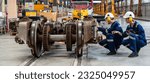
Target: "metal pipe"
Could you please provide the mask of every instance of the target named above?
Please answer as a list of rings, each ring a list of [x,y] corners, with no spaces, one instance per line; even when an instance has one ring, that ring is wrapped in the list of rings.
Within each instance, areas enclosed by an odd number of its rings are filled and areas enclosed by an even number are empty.
[[[66,35],[49,35],[49,39],[55,41],[65,41],[66,39]]]

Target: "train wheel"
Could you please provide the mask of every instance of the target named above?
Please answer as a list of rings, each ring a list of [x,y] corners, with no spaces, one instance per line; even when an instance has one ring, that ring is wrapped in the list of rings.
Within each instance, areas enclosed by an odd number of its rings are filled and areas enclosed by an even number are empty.
[[[66,26],[66,45],[67,51],[72,51],[72,28],[71,30],[72,26],[72,24],[71,26],[70,24]]]
[[[31,25],[30,36],[31,37],[32,49],[31,48],[32,55],[38,58],[42,55],[43,51],[42,42],[41,36],[42,34],[40,30],[41,27],[39,21],[33,21]]]
[[[45,24],[43,30],[43,40],[42,38],[43,42],[43,47],[44,51],[49,51],[50,47],[51,44],[49,40],[49,36],[50,30],[51,28],[49,24]]]
[[[76,36],[77,46],[75,52],[76,50],[76,54],[78,58],[81,57],[82,57],[83,53],[83,33],[82,35],[83,31],[83,24],[84,23],[80,22],[76,24],[78,25],[76,26],[78,26],[76,30],[77,32],[76,31],[77,37]]]

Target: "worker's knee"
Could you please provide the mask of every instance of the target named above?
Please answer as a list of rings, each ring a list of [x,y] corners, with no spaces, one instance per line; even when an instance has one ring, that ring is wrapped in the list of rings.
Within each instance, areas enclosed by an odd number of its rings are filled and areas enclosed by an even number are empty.
[[[98,43],[102,46],[106,44],[107,44],[107,40],[103,40]]]
[[[109,34],[107,35],[107,39],[113,39],[115,37],[113,36],[115,35]]]
[[[141,48],[147,45],[147,42],[146,42],[142,40],[140,40],[140,41],[137,45]]]
[[[129,44],[129,40],[123,40],[122,42],[122,46],[123,45],[125,46]]]

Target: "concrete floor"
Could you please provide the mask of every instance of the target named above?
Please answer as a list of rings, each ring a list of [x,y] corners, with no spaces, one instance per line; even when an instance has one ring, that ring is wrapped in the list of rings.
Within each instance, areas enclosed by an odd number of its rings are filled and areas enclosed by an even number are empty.
[[[28,48],[26,44],[18,45],[20,44],[15,43],[14,38],[14,36],[11,36],[7,34],[8,35],[0,35],[0,65],[3,66],[17,66],[21,65],[21,66],[28,61],[34,57],[31,55],[30,48]],[[56,65],[54,66],[60,66],[58,65],[64,66],[62,65],[66,66],[75,65],[73,64],[75,60],[75,58],[71,56],[70,57],[71,53],[66,52],[65,47],[64,45],[56,45],[55,44],[54,49],[53,49],[49,52],[46,53],[41,57],[34,61],[35,62],[31,64],[36,66],[40,65],[41,67],[42,65],[46,66],[50,65],[52,66]],[[57,50],[54,50],[55,49]]]
[[[56,43],[52,50],[51,51],[44,54],[44,55],[37,59],[31,64],[29,65],[34,66],[74,66],[78,65],[85,66],[150,66],[150,59],[149,52],[150,54],[149,48],[150,50],[150,46],[149,44],[140,51],[139,57],[133,58],[128,58],[128,55],[132,52],[123,46],[118,50],[118,54],[111,56],[107,56],[108,50],[102,47],[97,44],[92,44],[88,45],[88,55],[85,54],[81,59],[76,59],[71,52],[67,52],[64,44]],[[22,45],[17,44],[14,40],[14,36],[11,36],[8,34],[4,35],[0,35],[0,66],[22,66],[32,59],[33,57],[31,54],[30,50],[27,46],[26,44]],[[150,22],[138,21],[138,22],[142,23],[143,26],[145,30],[147,38],[149,38],[150,36],[150,26],[149,24]],[[127,25],[122,19],[117,20],[120,22],[123,27],[124,31]]]
[[[133,58],[128,58],[128,56],[131,52],[130,50],[123,46],[122,45],[120,49],[119,49],[117,54],[115,55],[106,55],[109,51],[102,47],[97,44],[95,45],[89,45],[88,54],[88,56],[83,56],[82,63],[81,65],[84,66],[150,66],[150,59],[149,52],[150,54],[149,48],[150,50],[150,45],[148,45],[142,49],[141,50],[139,54],[139,57]]]

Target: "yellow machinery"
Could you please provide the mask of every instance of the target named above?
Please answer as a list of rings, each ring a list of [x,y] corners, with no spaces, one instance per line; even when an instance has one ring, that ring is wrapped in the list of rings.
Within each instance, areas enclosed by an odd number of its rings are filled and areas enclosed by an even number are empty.
[[[42,2],[39,0],[36,2],[34,2],[34,0],[29,1],[31,2],[25,2],[27,5],[28,6],[25,8],[29,10],[25,10],[24,14],[25,12],[25,16],[34,18],[38,17],[37,18],[40,16],[43,16],[47,18],[48,19],[53,20],[51,21],[56,21],[57,13],[55,12],[51,12],[52,8],[53,0],[48,0],[47,6],[46,4],[45,6],[44,2]],[[45,9],[46,7],[46,11]]]
[[[87,17],[89,14],[89,8],[88,10],[89,2],[87,1],[74,1],[73,3],[72,1],[73,9],[72,14],[73,18],[79,19],[83,17]]]
[[[37,16],[37,12],[35,11],[26,11],[25,14],[25,16],[30,17],[36,17]]]
[[[44,4],[34,4],[34,11],[35,9],[38,13],[39,12],[44,10]]]
[[[83,17],[88,16],[88,10],[87,9],[83,10],[74,9],[72,13],[73,13],[73,18],[78,18],[78,19],[82,17],[83,15]]]
[[[33,1],[35,0],[33,0],[25,2],[25,10],[26,8],[25,12],[25,16],[30,17],[34,17],[38,16],[38,13],[44,10],[44,4],[40,3],[40,0],[39,0],[36,2]]]

